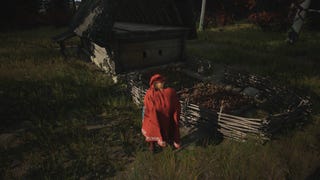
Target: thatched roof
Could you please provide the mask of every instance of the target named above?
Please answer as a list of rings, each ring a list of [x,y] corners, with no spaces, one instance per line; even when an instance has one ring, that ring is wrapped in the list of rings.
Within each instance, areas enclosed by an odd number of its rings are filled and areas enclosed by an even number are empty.
[[[99,44],[104,44],[105,41],[112,38],[112,30],[115,22],[127,22],[145,24],[160,25],[165,26],[186,27],[190,29],[189,37],[196,37],[195,22],[191,0],[83,0],[71,24],[71,28],[78,36],[86,37]]]

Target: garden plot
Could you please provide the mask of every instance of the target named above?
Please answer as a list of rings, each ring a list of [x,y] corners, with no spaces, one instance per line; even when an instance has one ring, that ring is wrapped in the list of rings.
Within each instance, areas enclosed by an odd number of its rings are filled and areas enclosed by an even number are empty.
[[[212,132],[219,131],[224,137],[242,141],[246,140],[251,137],[265,141],[270,139],[285,126],[299,122],[303,122],[309,114],[311,104],[307,97],[302,97],[297,95],[292,91],[284,87],[275,84],[268,78],[232,71],[225,71],[223,78],[223,82],[219,83],[212,82],[209,77],[195,78],[189,73],[179,67],[172,68],[154,69],[149,71],[132,73],[127,76],[128,83],[134,102],[141,106],[143,103],[143,98],[148,86],[149,79],[153,74],[158,73],[162,74],[166,77],[168,86],[176,89],[180,97],[181,107],[181,126],[185,128],[194,129],[201,127],[211,128]]]

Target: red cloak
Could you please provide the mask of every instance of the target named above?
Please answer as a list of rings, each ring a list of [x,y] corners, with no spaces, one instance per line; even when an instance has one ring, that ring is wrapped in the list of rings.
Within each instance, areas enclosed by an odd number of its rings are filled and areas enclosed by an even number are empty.
[[[160,74],[156,74],[151,77],[149,84],[150,84],[150,88],[148,89],[144,98],[144,115],[142,125],[142,132],[145,137],[147,142],[155,141],[161,146],[166,146],[167,143],[172,144],[179,148],[180,140],[179,124],[180,114],[180,103],[175,90],[171,88],[165,88],[161,90],[156,90],[154,87],[154,82],[159,81],[164,81],[164,78]]]

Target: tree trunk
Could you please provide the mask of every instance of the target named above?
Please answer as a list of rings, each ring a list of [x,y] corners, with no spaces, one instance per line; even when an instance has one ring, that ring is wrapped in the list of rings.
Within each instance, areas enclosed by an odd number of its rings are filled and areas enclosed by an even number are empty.
[[[201,14],[200,19],[199,27],[199,31],[203,31],[204,28],[203,27],[204,18],[206,5],[206,0],[202,0]]]

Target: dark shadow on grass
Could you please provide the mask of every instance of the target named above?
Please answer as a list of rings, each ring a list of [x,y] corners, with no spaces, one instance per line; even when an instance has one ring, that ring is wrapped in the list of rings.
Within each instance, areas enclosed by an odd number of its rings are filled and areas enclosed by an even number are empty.
[[[5,85],[1,88],[0,101],[0,110],[1,124],[0,126],[1,132],[15,129],[22,128],[24,122],[29,122],[34,123],[35,121],[44,120],[52,123],[58,119],[69,119],[70,117],[79,115],[84,116],[94,116],[94,113],[98,113],[102,109],[108,106],[105,101],[109,100],[112,101],[113,97],[126,96],[124,91],[117,85],[102,85],[100,86],[90,82],[80,83],[69,77],[64,78],[57,78],[44,81],[30,80],[19,81],[9,80],[1,80],[1,84]]]
[[[311,174],[306,177],[306,180],[313,180],[320,179],[320,167],[319,167],[315,169]]]
[[[223,135],[218,131],[218,127],[217,117],[216,113],[212,112],[210,117],[208,119],[208,110],[203,110],[201,107],[199,113],[201,118],[196,119],[198,120],[190,120],[189,118],[188,122],[183,123],[185,127],[190,127],[188,128],[187,129],[188,133],[182,139],[182,146],[181,150],[187,148],[192,145],[205,147],[208,145],[217,145],[221,143],[223,139]]]
[[[208,129],[208,127],[199,127],[198,129],[194,130],[189,134],[183,137],[181,141],[183,142],[181,150],[189,147],[193,145],[198,146],[205,147],[209,145],[216,145],[220,144],[223,140],[223,135],[219,132],[214,132],[214,129]]]
[[[132,161],[133,155],[139,145],[139,140],[137,126],[134,120],[136,117],[136,112],[128,94],[121,84],[114,84],[107,80],[99,76],[99,74],[80,69],[84,67],[74,67],[80,71],[62,74],[58,74],[52,78],[37,80],[31,79],[17,80],[0,78],[0,115],[1,119],[0,128],[0,133],[15,133],[19,129],[24,129],[23,134],[30,138],[24,139],[24,144],[13,148],[5,149],[0,149],[1,152],[8,157],[1,158],[3,164],[8,166],[0,166],[0,172],[7,171],[7,167],[15,160],[23,162],[31,159],[36,161],[28,171],[26,175],[19,178],[32,177],[30,179],[48,177],[61,177],[61,179],[74,177],[81,178],[73,174],[76,172],[81,173],[87,179],[98,179],[102,177],[110,177],[114,176],[116,171],[125,164]],[[108,127],[94,131],[89,131],[85,126],[93,124],[94,125],[98,124],[108,125]],[[99,161],[86,162],[88,157],[98,159]],[[71,166],[67,166],[70,160]],[[31,158],[27,156],[34,154]]]

